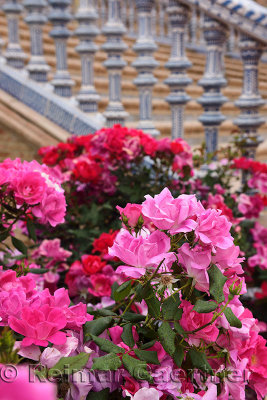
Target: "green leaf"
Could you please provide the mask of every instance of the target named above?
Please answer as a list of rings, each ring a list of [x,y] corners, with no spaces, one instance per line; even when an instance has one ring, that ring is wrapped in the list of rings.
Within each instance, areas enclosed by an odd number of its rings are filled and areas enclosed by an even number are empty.
[[[30,219],[28,219],[27,222],[27,228],[29,235],[30,238],[36,242],[37,240],[35,229],[35,227],[33,221]]]
[[[31,268],[30,271],[30,273],[35,274],[43,274],[47,272],[48,270],[46,268],[34,269],[36,268]]]
[[[99,335],[112,325],[114,319],[110,316],[106,317],[102,317],[91,321],[89,321],[84,325],[84,342],[85,342],[89,340],[91,335]]]
[[[132,281],[130,280],[125,282],[117,288],[115,292],[114,293],[114,300],[117,302],[119,302],[126,298],[130,293],[131,291],[131,285]]]
[[[138,380],[146,380],[150,383],[153,383],[153,379],[147,370],[147,366],[146,362],[138,360],[132,357],[125,353],[122,357],[122,361],[125,368],[127,369],[131,376],[132,376]]]
[[[153,347],[157,340],[155,339],[153,340],[151,340],[151,341],[144,344],[142,344],[140,348],[143,350],[148,349],[152,347]]]
[[[172,356],[174,356],[173,355],[175,351],[175,333],[170,326],[168,322],[163,322],[159,328],[158,330],[158,334],[160,339],[160,341],[165,351]]]
[[[227,279],[218,268],[216,265],[212,265],[208,271],[209,278],[210,282],[209,292],[218,303],[224,302],[225,298],[225,297],[223,293],[223,289],[224,285],[227,280]]]
[[[70,375],[82,369],[87,363],[89,359],[90,355],[91,354],[85,353],[81,353],[76,356],[70,357],[64,357],[59,360],[54,366],[54,367],[50,368],[48,372],[48,376],[55,376],[59,371],[59,375],[64,373],[66,375]]]
[[[9,231],[7,231],[0,234],[0,242],[2,242],[7,239],[7,238],[9,235]]]
[[[90,314],[96,316],[102,317],[111,316],[116,316],[118,315],[110,310],[103,308],[105,309],[102,309],[90,310]]]
[[[112,289],[111,297],[114,301],[115,290],[116,291],[119,286],[119,284],[115,281],[112,286],[111,291]]]
[[[166,320],[171,320],[178,319],[180,319],[175,317],[180,315],[176,312],[181,309],[177,308],[180,306],[181,302],[179,293],[175,293],[177,294],[172,295],[165,300],[162,305],[162,310],[163,318]]]
[[[12,236],[11,239],[13,246],[19,251],[26,256],[27,256],[27,248],[24,243],[20,240]]]
[[[148,307],[148,314],[153,317],[155,318],[159,318],[160,316],[160,307],[161,303],[160,302],[157,298],[155,294],[154,293],[149,296],[149,297],[145,299],[145,301]]]
[[[175,351],[173,355],[173,359],[175,363],[178,366],[176,367],[181,367],[181,365],[184,359],[184,350],[182,346],[180,345],[176,346],[176,347]]]
[[[86,398],[86,400],[108,400],[109,398],[110,393],[109,388],[107,388],[99,392],[89,392],[89,393]]]
[[[188,337],[187,336],[184,330],[181,325],[177,322],[174,323],[174,328],[178,334],[179,332],[179,334],[184,337]]]
[[[132,348],[135,344],[135,342],[133,336],[132,330],[133,326],[132,324],[125,324],[123,328],[123,332],[121,336],[122,339],[125,344]]]
[[[123,319],[124,319],[131,322],[139,322],[144,321],[146,317],[142,315],[129,312],[127,312],[123,315]]]
[[[207,360],[205,353],[201,352],[198,351],[194,349],[190,349],[188,353],[188,355],[190,358],[194,367],[210,374],[213,375],[213,371],[210,365]]]
[[[227,307],[224,311],[225,316],[230,325],[230,326],[238,328],[242,328],[242,323],[234,314],[231,308],[229,307]]]
[[[93,340],[99,347],[102,351],[109,353],[125,353],[125,349],[122,348],[116,345],[110,341],[106,339],[91,335],[91,336]]]
[[[209,301],[197,300],[197,301],[193,309],[194,310],[199,313],[209,313],[215,310],[218,306],[214,301]]]
[[[115,371],[121,367],[122,363],[120,358],[117,354],[113,353],[111,353],[104,356],[95,358],[93,360],[93,364],[92,369],[95,370],[110,371],[108,370]]]
[[[137,357],[141,360],[151,364],[159,365],[160,363],[158,359],[157,352],[155,351],[149,351],[137,349],[134,349],[134,351]]]

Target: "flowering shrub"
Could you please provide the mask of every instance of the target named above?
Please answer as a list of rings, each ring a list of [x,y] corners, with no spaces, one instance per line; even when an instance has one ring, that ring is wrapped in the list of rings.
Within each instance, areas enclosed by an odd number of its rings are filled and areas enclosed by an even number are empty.
[[[0,380],[0,393],[30,400],[44,397],[48,400],[85,400],[127,399],[138,400],[205,399],[244,399],[254,393],[259,400],[266,396],[266,344],[262,334],[267,328],[244,305],[252,305],[245,292],[254,293],[257,314],[261,320],[266,298],[266,256],[267,230],[256,221],[266,204],[265,165],[251,160],[239,159],[229,150],[226,158],[210,162],[203,168],[193,170],[193,161],[190,149],[183,140],[153,139],[139,131],[115,126],[84,137],[73,137],[69,142],[39,150],[45,164],[7,160],[0,165],[0,211],[1,215],[0,294],[0,377],[5,376],[6,364],[19,364],[17,370],[18,378],[10,385]],[[232,189],[239,186],[241,169],[249,176],[241,191]],[[29,368],[35,384],[26,381]],[[195,157],[195,164],[201,165],[200,157]]]
[[[104,128],[91,135],[70,138],[67,143],[61,143],[57,146],[41,148],[39,152],[44,163],[53,168],[56,174],[63,180],[69,209],[66,219],[66,224],[59,227],[56,231],[44,233],[46,237],[58,237],[66,248],[72,247],[73,256],[72,260],[79,259],[85,254],[89,254],[92,250],[92,242],[89,238],[95,238],[105,232],[119,228],[116,210],[116,206],[125,207],[127,203],[141,201],[148,192],[155,194],[167,186],[178,193],[182,190],[186,192],[188,185],[188,180],[192,173],[193,162],[190,148],[186,142],[181,139],[171,140],[167,138],[157,140],[137,130],[124,128],[116,124],[113,128]]]

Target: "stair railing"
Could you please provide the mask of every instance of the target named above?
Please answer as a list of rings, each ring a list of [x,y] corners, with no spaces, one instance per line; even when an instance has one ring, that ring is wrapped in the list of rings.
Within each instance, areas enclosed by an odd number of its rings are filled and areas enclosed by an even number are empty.
[[[101,97],[97,92],[94,85],[94,57],[98,49],[94,41],[100,31],[107,39],[100,49],[108,55],[103,64],[108,73],[109,85],[109,96],[108,105],[104,114],[108,127],[117,122],[123,124],[128,121],[128,115],[124,108],[124,97],[122,91],[122,71],[127,65],[123,55],[127,49],[123,37],[127,35],[135,40],[132,47],[137,56],[131,66],[136,70],[136,77],[133,81],[139,92],[139,103],[140,107],[138,127],[155,136],[159,134],[153,116],[153,90],[157,80],[153,71],[159,65],[154,55],[158,43],[170,44],[170,55],[166,67],[171,73],[164,83],[170,87],[170,93],[166,99],[171,108],[172,138],[184,137],[184,116],[186,105],[190,99],[185,90],[191,82],[185,71],[192,65],[186,56],[186,47],[206,53],[206,63],[204,75],[198,82],[203,89],[203,95],[197,100],[203,106],[203,114],[198,118],[204,128],[207,154],[216,151],[218,144],[219,127],[225,118],[221,112],[221,106],[228,100],[221,94],[221,89],[227,85],[224,75],[224,54],[228,53],[235,56],[238,39],[240,55],[243,65],[243,87],[241,95],[235,104],[240,108],[240,115],[234,122],[240,130],[240,142],[246,156],[255,157],[256,148],[261,141],[256,131],[266,121],[259,116],[259,109],[264,103],[259,93],[258,68],[261,57],[267,45],[267,9],[250,0],[169,0],[80,0],[71,7],[71,0],[48,0],[49,10],[45,0],[25,0],[24,5],[27,12],[25,19],[30,31],[31,53],[27,68],[30,79],[37,85],[48,80],[49,67],[44,58],[42,28],[48,18],[52,26],[50,34],[55,44],[56,66],[54,75],[49,80],[58,98],[71,98],[70,105],[77,107],[85,114],[85,122],[88,114],[92,120],[98,109],[98,103]],[[19,37],[19,22],[23,7],[19,0],[6,0],[3,7],[7,19],[8,31],[8,41],[4,55],[7,65],[18,70],[23,70],[26,56],[21,47]],[[74,78],[68,72],[68,43],[71,35],[80,40],[76,48],[81,60],[81,85],[73,101]],[[0,87],[9,90],[7,84],[0,83]],[[71,31],[68,24],[72,21],[75,26]],[[62,101],[62,110],[65,106],[66,100]],[[71,15],[71,9],[77,10]],[[70,132],[74,132],[75,123]],[[47,18],[44,11],[48,9]]]

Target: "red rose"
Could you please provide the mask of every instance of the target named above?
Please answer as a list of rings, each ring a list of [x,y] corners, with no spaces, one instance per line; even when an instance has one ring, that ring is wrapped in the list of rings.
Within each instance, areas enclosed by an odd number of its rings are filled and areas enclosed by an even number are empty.
[[[108,254],[108,248],[112,246],[117,235],[118,231],[111,232],[113,231],[111,230],[110,229],[109,233],[105,233],[105,232],[100,235],[99,238],[96,238],[93,243],[93,253],[99,252],[101,255],[105,255]]]
[[[85,255],[83,256],[82,257],[82,263],[85,274],[90,275],[94,274],[102,270],[102,268],[107,264],[98,256],[89,255]]]
[[[84,159],[77,162],[74,168],[73,173],[75,178],[82,182],[87,183],[98,183],[101,177],[102,172],[102,168],[95,162],[91,160]]]

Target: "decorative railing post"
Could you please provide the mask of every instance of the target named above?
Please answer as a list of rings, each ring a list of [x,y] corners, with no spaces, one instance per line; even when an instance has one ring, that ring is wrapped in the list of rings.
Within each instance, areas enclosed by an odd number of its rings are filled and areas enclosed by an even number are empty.
[[[19,41],[19,17],[23,9],[22,5],[16,0],[11,0],[6,2],[3,6],[3,10],[7,16],[8,30],[8,42],[6,50],[3,56],[7,59],[7,64],[14,68],[21,69],[24,67],[24,63],[26,58],[25,54],[21,48]]]
[[[67,60],[67,48],[66,43],[71,33],[67,28],[66,25],[72,18],[70,14],[66,9],[71,4],[71,0],[49,0],[49,3],[52,9],[48,17],[53,25],[53,28],[49,35],[54,39],[55,43],[56,51],[56,72],[51,83],[54,87],[54,92],[58,95],[64,97],[71,97],[72,93],[72,86],[75,84],[72,80],[68,71]]]
[[[101,48],[106,51],[108,55],[108,59],[104,62],[104,66],[108,69],[109,83],[109,103],[104,115],[107,121],[107,126],[111,126],[114,124],[119,123],[123,125],[128,115],[125,111],[121,101],[121,79],[122,69],[126,66],[126,62],[121,57],[122,53],[127,49],[127,45],[122,41],[122,37],[126,31],[121,19],[121,0],[109,0],[108,7],[108,20],[102,31],[107,38],[107,40]]]
[[[196,45],[197,43],[197,12],[196,7],[193,7],[192,10],[191,17],[189,23],[190,41],[192,45]]]
[[[224,115],[219,111],[221,107],[228,99],[222,95],[220,90],[227,83],[224,77],[224,73],[223,54],[226,37],[227,27],[221,23],[205,15],[204,22],[204,37],[207,46],[206,63],[205,73],[203,77],[198,83],[203,87],[204,91],[203,95],[197,100],[204,107],[204,113],[199,117],[199,121],[203,124],[205,132],[206,148],[206,153],[212,153],[217,150],[218,138],[218,130],[220,125],[225,119]]]
[[[158,66],[158,62],[153,58],[153,53],[157,48],[152,33],[152,9],[154,4],[154,0],[135,0],[138,16],[138,38],[133,48],[133,49],[138,55],[137,59],[131,65],[136,68],[139,76],[134,81],[134,83],[137,87],[139,91],[140,117],[138,128],[154,136],[160,135],[159,133],[155,128],[152,119],[152,90],[157,80],[154,76],[152,70]]]
[[[170,94],[165,100],[170,104],[172,115],[172,138],[183,137],[183,124],[184,110],[185,104],[191,99],[184,90],[186,86],[193,81],[186,75],[185,70],[191,66],[191,64],[188,60],[185,53],[185,32],[189,18],[189,8],[186,6],[181,4],[176,0],[169,0],[169,4],[167,10],[169,16],[171,27],[171,41],[172,45],[171,50],[171,57],[165,66],[171,71],[171,76],[164,81],[170,88]]]
[[[261,118],[258,112],[259,108],[265,103],[260,94],[258,88],[258,67],[261,56],[263,52],[263,45],[259,42],[248,36],[243,34],[239,43],[243,65],[243,87],[242,94],[236,102],[235,105],[239,107],[242,113],[236,118],[234,122],[239,128],[241,132],[239,141],[245,157],[255,158],[256,150],[257,146],[263,141],[257,134],[257,130],[264,122],[264,118]]]
[[[100,98],[95,89],[94,84],[94,55],[98,48],[93,41],[95,37],[100,33],[95,23],[98,17],[94,4],[94,0],[80,0],[80,5],[76,15],[79,25],[75,32],[76,36],[80,39],[80,44],[76,47],[76,51],[81,55],[81,63],[82,81],[81,88],[76,98],[79,104],[79,107],[82,111],[90,113],[96,113],[98,108],[98,102]]]
[[[31,57],[27,67],[29,73],[29,77],[34,80],[40,82],[47,82],[47,74],[50,69],[45,60],[43,52],[42,26],[48,21],[43,11],[47,4],[45,0],[25,0],[24,5],[28,12],[28,14],[25,19],[25,22],[29,25],[31,42]]]

